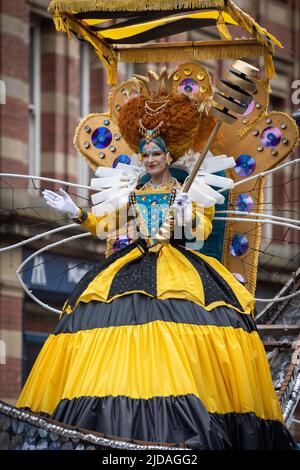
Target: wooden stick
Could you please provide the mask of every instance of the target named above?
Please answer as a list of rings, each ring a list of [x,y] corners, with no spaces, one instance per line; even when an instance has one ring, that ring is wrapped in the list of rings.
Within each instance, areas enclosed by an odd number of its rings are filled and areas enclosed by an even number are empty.
[[[211,133],[203,151],[197,161],[193,169],[184,185],[182,192],[188,192],[194,180],[197,175],[200,168],[206,156],[215,137],[221,126],[223,121],[219,120],[216,123],[214,128]]]

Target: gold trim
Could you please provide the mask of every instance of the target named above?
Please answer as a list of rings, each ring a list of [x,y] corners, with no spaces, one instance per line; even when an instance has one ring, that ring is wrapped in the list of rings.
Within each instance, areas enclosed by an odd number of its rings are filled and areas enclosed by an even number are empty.
[[[222,11],[219,11],[219,15],[216,24],[217,28],[222,39],[229,40],[233,39],[232,38],[224,20],[223,13]]]
[[[100,33],[95,33],[85,26],[84,26],[82,22],[66,14],[60,14],[56,9],[53,18],[56,30],[66,33],[67,36],[70,40],[73,32],[78,35],[82,36],[83,39],[92,45],[97,55],[107,70],[108,77],[107,78],[108,85],[113,85],[117,84],[117,63],[115,54],[112,48],[108,45],[106,43],[105,39],[101,37]]]
[[[77,12],[100,11],[141,11],[141,4],[140,0],[92,0],[52,0],[48,8],[48,12],[53,13],[56,9],[60,12],[69,12],[70,9]],[[167,10],[191,9],[198,8],[196,9],[209,8],[224,8],[224,0],[153,0],[143,5],[147,11],[158,10],[162,11]]]
[[[159,62],[184,60],[186,62],[192,60],[203,60],[229,58],[234,58],[238,59],[242,57],[255,56],[260,56],[264,54],[265,46],[252,39],[237,39],[233,40],[192,41],[161,43],[138,44],[130,45],[114,45],[112,49],[116,52],[118,62],[133,62],[138,63],[155,61]]]

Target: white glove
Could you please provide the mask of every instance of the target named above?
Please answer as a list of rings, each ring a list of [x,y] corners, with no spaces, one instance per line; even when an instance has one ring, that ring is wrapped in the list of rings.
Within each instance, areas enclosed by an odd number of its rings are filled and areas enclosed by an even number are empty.
[[[59,191],[61,195],[58,194],[50,190],[44,190],[42,193],[44,198],[49,206],[63,214],[67,215],[70,218],[77,218],[79,209],[68,194],[60,187]]]
[[[173,205],[174,210],[177,221],[177,224],[181,226],[184,225],[184,226],[190,224],[192,220],[193,216],[192,207],[192,202],[187,193],[182,192],[178,192],[175,198]]]

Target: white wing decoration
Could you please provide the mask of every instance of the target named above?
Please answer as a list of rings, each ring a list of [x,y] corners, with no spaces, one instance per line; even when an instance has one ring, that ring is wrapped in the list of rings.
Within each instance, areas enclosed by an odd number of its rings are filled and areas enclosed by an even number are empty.
[[[236,165],[234,157],[228,157],[225,155],[214,156],[211,152],[208,152],[192,185],[188,192],[188,194],[191,200],[206,207],[224,203],[224,196],[220,193],[214,190],[211,186],[224,189],[231,189],[235,182],[229,178],[216,175],[214,173],[232,168]],[[174,166],[184,165],[191,171],[200,155],[199,153],[195,153],[191,150],[179,159]]]
[[[116,168],[100,167],[96,170],[95,174],[96,178],[91,178],[91,189],[99,191],[90,197],[93,205],[92,211],[95,215],[99,216],[117,209],[122,205],[127,203],[130,192],[134,190],[139,178],[144,171],[144,167],[136,164],[137,160],[135,154],[130,165],[119,163]],[[230,189],[233,187],[233,180],[229,178],[219,176],[214,173],[231,168],[235,166],[235,161],[233,157],[228,157],[225,155],[215,156],[209,152],[202,165],[188,193],[191,200],[207,207],[224,202],[224,196],[211,187],[212,186],[219,188]],[[190,151],[171,166],[185,166],[190,172],[200,154]]]
[[[100,191],[91,196],[92,204],[93,204],[92,211],[97,217],[117,209],[128,202],[130,192],[133,191],[138,181],[139,176],[144,172],[144,168],[133,163],[129,165],[121,163],[118,163],[117,168],[99,167],[95,173],[96,178],[92,178],[90,185],[93,190],[97,190]]]

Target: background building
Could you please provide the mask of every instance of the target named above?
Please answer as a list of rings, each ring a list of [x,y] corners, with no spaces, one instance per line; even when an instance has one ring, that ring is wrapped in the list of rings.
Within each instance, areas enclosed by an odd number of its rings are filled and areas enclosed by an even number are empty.
[[[2,89],[6,88],[6,99],[0,106],[0,172],[6,172],[39,175],[87,185],[91,176],[87,165],[76,153],[72,142],[75,129],[81,117],[91,112],[102,112],[106,110],[108,89],[104,70],[96,55],[87,44],[76,40],[69,41],[64,34],[56,32],[51,17],[47,12],[48,0],[3,0],[0,4],[0,64]],[[57,316],[37,305],[26,295],[16,279],[15,271],[24,259],[33,251],[46,245],[43,239],[31,245],[29,249],[19,248],[0,255],[0,324],[2,348],[6,347],[6,361],[2,360],[0,379],[0,399],[13,405],[45,339],[56,323]],[[296,0],[246,0],[235,2],[284,43],[285,49],[276,51],[275,65],[278,79],[272,81],[271,108],[293,113],[299,105],[291,103],[292,83],[300,78],[300,3]],[[104,244],[91,238],[82,243],[77,241],[35,259],[35,263],[24,275],[27,283],[43,302],[60,309],[64,300],[74,285],[88,268],[103,258]],[[57,226],[57,218],[45,205],[37,189],[45,187],[44,183],[33,185],[31,181],[6,179],[1,182],[1,246],[16,243],[29,236]],[[127,78],[134,69],[138,74],[144,71],[145,65],[120,64],[118,68],[119,80]],[[267,230],[264,237],[278,239],[278,250],[284,249],[280,242],[284,234],[280,227]],[[207,65],[216,82],[227,63],[216,62]],[[295,181],[289,188],[291,200],[300,201],[300,188],[295,174]],[[86,190],[71,191],[80,206],[88,205]],[[214,36],[209,27],[206,33],[186,33],[185,39],[205,39]],[[274,282],[262,277],[261,291],[274,291]],[[285,203],[282,190],[267,196],[278,200],[278,204]],[[291,244],[286,248],[288,256],[299,241],[292,232]],[[273,186],[282,187],[284,175],[274,177]],[[60,235],[54,235],[47,239],[47,244],[60,239]],[[47,184],[46,188],[57,189],[59,185]],[[79,232],[69,230],[68,236]]]

